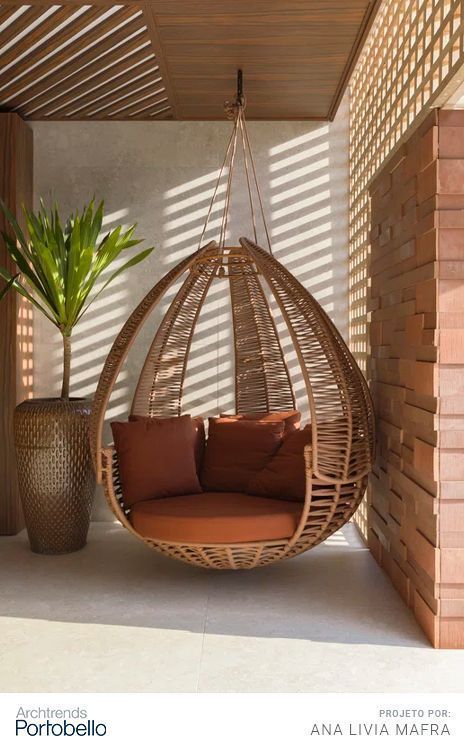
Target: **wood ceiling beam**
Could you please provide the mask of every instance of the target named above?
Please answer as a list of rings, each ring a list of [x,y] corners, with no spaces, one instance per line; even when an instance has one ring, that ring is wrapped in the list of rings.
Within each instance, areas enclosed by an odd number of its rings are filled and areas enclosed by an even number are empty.
[[[351,53],[344,70],[342,77],[341,77],[328,114],[328,120],[333,121],[343,96],[348,86],[353,71],[375,17],[383,0],[370,0],[369,6],[366,10],[364,18],[355,41],[353,45]]]
[[[172,84],[170,73],[156,23],[152,5],[148,3],[142,6],[144,19],[147,27],[153,51],[156,58],[171,107],[174,119],[178,119],[179,111],[175,90]]]

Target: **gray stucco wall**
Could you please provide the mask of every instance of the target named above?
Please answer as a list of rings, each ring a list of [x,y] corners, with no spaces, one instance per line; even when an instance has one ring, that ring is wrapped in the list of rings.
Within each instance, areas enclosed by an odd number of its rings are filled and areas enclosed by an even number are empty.
[[[196,248],[231,126],[229,122],[34,122],[34,197],[56,198],[64,214],[77,208],[93,196],[104,198],[109,225],[138,222],[138,234],[156,249],[144,264],[131,269],[104,292],[75,331],[73,350],[72,389],[74,395],[91,395],[110,345],[126,318],[143,296],[172,265]],[[348,306],[348,106],[345,100],[334,123],[284,122],[249,123],[249,129],[275,254],[320,301],[343,333],[347,334]],[[194,413],[214,413],[232,406],[232,359],[224,287],[217,286],[199,322],[189,373],[184,410]],[[36,314],[34,324],[34,392],[36,396],[54,395],[59,389],[61,366],[60,337],[50,323]],[[111,419],[125,415],[136,378],[160,312],[145,327],[120,378],[108,414]],[[240,235],[252,236],[243,175],[239,169],[233,194],[229,241],[235,243]],[[213,226],[206,238],[213,238],[220,219],[216,211]],[[297,368],[290,355],[290,368]]]

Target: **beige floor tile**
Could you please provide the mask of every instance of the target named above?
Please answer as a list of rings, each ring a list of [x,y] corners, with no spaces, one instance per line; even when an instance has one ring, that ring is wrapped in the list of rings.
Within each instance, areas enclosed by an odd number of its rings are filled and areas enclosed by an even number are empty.
[[[0,663],[0,692],[191,692],[197,689],[202,639],[202,634],[180,631],[149,628],[33,620],[18,618],[0,618],[0,639],[2,655]]]
[[[93,523],[87,547],[76,554],[54,557],[31,554],[25,535],[0,538],[0,691],[266,691],[464,691],[464,652],[434,651],[392,585],[365,548],[351,523],[312,552],[277,565],[249,571],[206,571],[169,560],[151,551],[114,523]]]

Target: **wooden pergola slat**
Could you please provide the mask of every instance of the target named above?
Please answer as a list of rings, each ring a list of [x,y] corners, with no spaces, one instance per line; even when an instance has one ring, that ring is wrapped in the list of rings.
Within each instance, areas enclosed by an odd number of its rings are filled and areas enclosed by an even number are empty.
[[[108,110],[113,110],[128,104],[139,99],[154,89],[159,88],[160,76],[149,70],[146,75],[141,79],[136,81],[137,89],[133,95],[121,89],[116,90],[100,100],[96,100],[79,110],[75,115],[78,118],[89,115],[97,109],[102,116],[107,116]],[[68,116],[74,116],[73,108],[70,108],[61,114]],[[165,95],[164,87],[159,91]]]
[[[43,21],[32,29],[8,50],[1,55],[1,66],[6,66],[13,62],[31,47],[49,33],[54,33],[58,25],[71,18],[79,9],[71,6],[56,9],[51,15],[44,17]],[[0,78],[1,83],[15,75],[13,66],[13,71],[8,70]],[[50,40],[45,40],[39,46],[40,51],[52,44]],[[30,55],[40,54],[36,49]]]
[[[84,39],[77,40],[55,54],[49,55],[66,40],[66,36],[54,42],[50,39],[44,47],[42,56],[38,50],[31,52],[8,71],[0,76],[0,89],[7,89],[7,95],[15,95],[24,88],[34,84],[43,85],[43,77],[52,74],[58,66],[68,67],[76,63],[75,58],[81,50],[89,45],[98,43],[102,36],[123,21],[131,19],[134,15],[134,9],[122,9],[106,20],[104,30],[99,26],[92,29],[86,34]],[[88,21],[85,13],[81,18],[76,20],[72,30],[71,37],[85,28],[94,18],[98,18],[102,13],[96,9]],[[106,38],[99,46],[99,52],[102,46],[104,52]],[[21,76],[19,80],[11,84],[11,79]],[[91,53],[92,59],[96,56],[96,49]],[[0,55],[0,65],[6,64]],[[89,52],[83,54],[79,61],[85,56]],[[136,28],[143,28],[138,23]],[[63,70],[58,76],[63,77]],[[126,30],[125,35],[132,32]]]
[[[164,103],[168,101],[165,92],[155,95],[151,95],[145,90],[134,94],[122,101],[118,102],[107,108],[101,113],[105,117],[120,117],[124,117],[133,113],[137,113],[143,108],[151,107],[155,105]],[[128,107],[128,104],[133,104],[133,106]],[[124,108],[124,112],[122,112],[122,108]]]
[[[0,46],[2,47],[8,44],[17,36],[43,15],[46,9],[41,6],[29,7],[17,18],[4,29],[0,34]],[[2,19],[0,15],[0,23],[2,23]]]
[[[31,106],[35,117],[55,115],[64,116],[79,108],[85,109],[87,105],[95,107],[98,103],[103,103],[105,99],[112,96],[126,84],[137,78],[137,84],[151,74],[158,72],[158,67],[153,55],[147,59],[147,50],[145,49],[126,59],[121,64],[110,67],[104,74],[98,76],[98,85],[93,79],[87,80],[75,87],[67,94],[66,90],[50,103],[46,103],[46,94],[38,98],[43,100],[43,105],[37,107],[37,101],[31,100]],[[127,64],[131,64],[130,70],[125,71]],[[28,112],[27,105],[24,110]]]

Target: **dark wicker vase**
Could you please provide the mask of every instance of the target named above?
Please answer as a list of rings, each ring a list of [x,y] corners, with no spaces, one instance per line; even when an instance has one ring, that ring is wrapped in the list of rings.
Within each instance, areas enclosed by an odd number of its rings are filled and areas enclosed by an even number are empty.
[[[72,399],[68,401],[57,399],[31,399],[16,406],[14,421],[14,431],[20,492],[31,549],[35,552],[45,554],[62,554],[78,550],[86,544],[95,485],[95,480],[90,451],[88,432],[92,401],[82,399]]]

